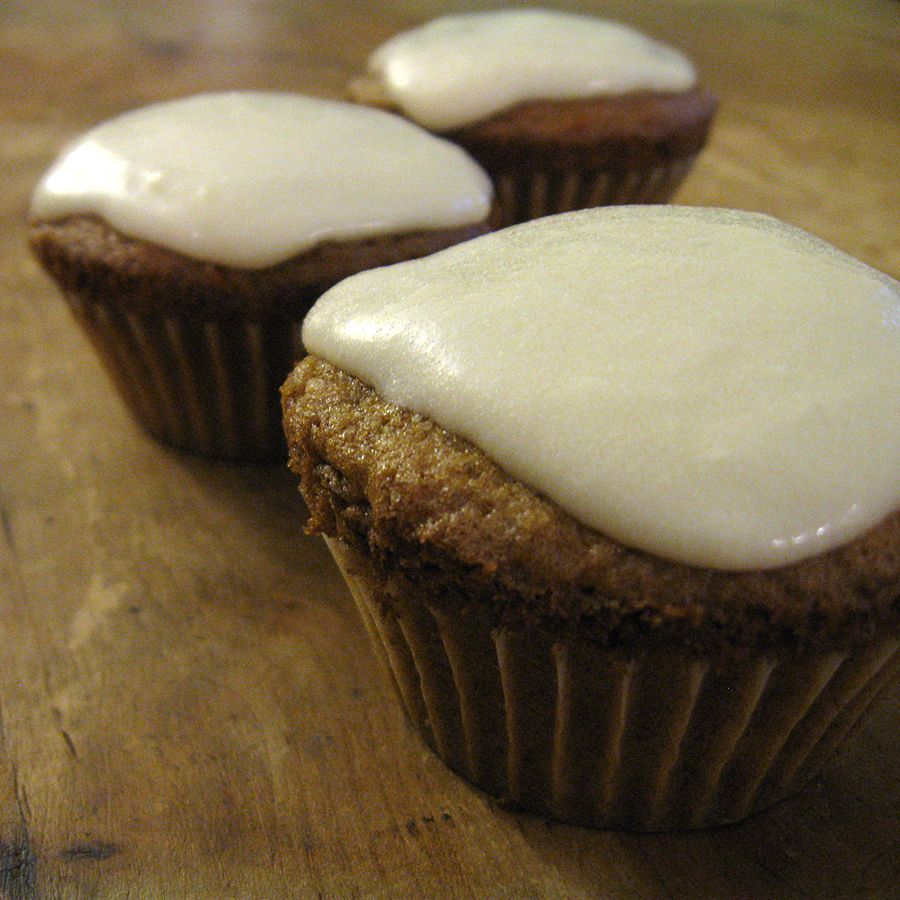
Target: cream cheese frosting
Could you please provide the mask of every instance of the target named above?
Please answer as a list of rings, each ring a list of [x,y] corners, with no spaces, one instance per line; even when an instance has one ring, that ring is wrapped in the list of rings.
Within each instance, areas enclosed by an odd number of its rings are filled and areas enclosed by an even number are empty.
[[[559,100],[644,91],[684,92],[696,84],[695,68],[684,54],[625,25],[589,16],[537,9],[518,9],[445,16],[410,31],[401,33],[376,49],[369,59],[369,71],[379,79],[390,100],[407,115],[427,128],[446,130],[473,123],[529,99]]]
[[[778,567],[847,543],[900,506],[900,283],[798,229],[763,215],[726,210],[654,206],[593,209],[537,220],[476,239],[424,259],[354,275],[323,295],[304,322],[303,339],[308,351],[361,378],[387,400],[430,417],[478,446],[511,475],[554,500],[578,520],[630,546],[691,565],[736,570]]]
[[[463,150],[426,132],[401,117],[357,105],[285,93],[231,92],[199,95],[137,109],[97,126],[72,144],[46,173],[34,192],[30,214],[33,219],[52,220],[76,214],[96,214],[127,236],[150,241],[195,258],[246,268],[271,266],[325,241],[357,239],[411,231],[459,227],[484,221],[490,209],[492,190],[488,176]]]

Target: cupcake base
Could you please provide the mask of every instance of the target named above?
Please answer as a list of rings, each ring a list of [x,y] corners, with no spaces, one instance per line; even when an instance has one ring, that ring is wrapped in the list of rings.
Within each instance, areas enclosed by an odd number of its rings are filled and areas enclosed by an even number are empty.
[[[693,165],[697,153],[689,156],[634,169],[616,167],[605,169],[586,169],[582,171],[560,172],[549,169],[498,169],[490,172],[495,182],[497,193],[495,226],[499,228],[558,213],[593,207],[628,204],[662,204],[670,200]]]
[[[799,790],[858,728],[900,669],[900,638],[885,637],[857,650],[812,653],[780,659],[761,655],[722,660],[663,647],[649,647],[630,654],[548,634],[537,628],[495,629],[473,603],[449,614],[415,594],[402,576],[382,578],[363,554],[338,539],[325,539],[350,588],[374,646],[408,717],[428,745],[451,768],[482,789],[520,809],[579,825],[645,831],[710,827],[736,821]]]
[[[84,329],[131,413],[148,434],[171,446],[218,459],[264,462],[286,457],[278,390],[286,372],[305,354],[300,337],[302,321],[278,314],[262,320],[250,320],[238,315],[225,318],[165,316],[137,311],[123,312],[115,305],[69,295],[67,299],[77,322]]]
[[[32,222],[29,237],[33,252],[60,289],[76,320],[86,333],[130,411],[148,434],[169,445],[205,456],[233,461],[270,462],[286,459],[287,449],[281,424],[280,385],[305,353],[301,339],[302,321],[318,297],[341,280],[360,271],[424,256],[487,232],[487,222],[457,228],[384,235],[359,240],[324,242],[283,262],[263,269],[241,269],[196,259],[120,233],[95,216],[76,216],[56,222]]]

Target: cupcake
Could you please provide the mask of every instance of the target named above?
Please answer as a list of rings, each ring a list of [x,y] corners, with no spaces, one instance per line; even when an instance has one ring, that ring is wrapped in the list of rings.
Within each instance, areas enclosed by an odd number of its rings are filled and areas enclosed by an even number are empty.
[[[168,444],[213,457],[264,461],[285,456],[278,388],[303,352],[299,331],[304,314],[321,293],[346,276],[370,268],[425,255],[485,231],[493,192],[487,175],[461,149],[394,115],[352,104],[279,93],[239,92],[201,95],[145,107],[101,124],[70,145],[35,188],[30,215],[30,243],[38,259],[58,284],[132,413],[150,434]]]
[[[516,807],[572,823],[637,830],[704,827],[735,821],[798,790],[858,728],[898,671],[900,653],[900,284],[803,232],[765,216],[724,210],[636,206],[578,211],[516,226],[419,260],[353,276],[320,298],[303,326],[309,353],[281,389],[290,460],[310,510],[309,531],[324,533],[405,712],[428,745],[465,779]]]
[[[485,167],[497,186],[499,224],[508,225],[559,212],[613,204],[663,203],[670,199],[704,144],[717,106],[712,94],[698,87],[694,66],[682,53],[622,24],[582,15],[536,9],[511,9],[443,17],[390,39],[369,57],[369,74],[350,84],[350,96],[361,102],[399,110],[410,119],[466,148]]]

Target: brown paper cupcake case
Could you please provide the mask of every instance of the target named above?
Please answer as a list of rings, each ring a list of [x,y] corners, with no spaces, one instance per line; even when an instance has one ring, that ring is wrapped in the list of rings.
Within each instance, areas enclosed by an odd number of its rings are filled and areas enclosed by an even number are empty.
[[[826,652],[775,659],[760,656],[722,661],[662,647],[627,656],[573,639],[554,639],[535,630],[496,630],[472,608],[451,616],[424,600],[407,596],[401,581],[383,582],[360,552],[335,539],[326,540],[350,587],[374,647],[409,718],[429,746],[455,771],[491,794],[519,808],[576,824],[637,830],[705,827],[734,822],[799,790],[859,726],[900,667],[899,638],[884,638],[853,652]],[[392,599],[389,607],[377,599],[387,591]]]
[[[278,390],[285,376],[304,354],[300,337],[301,322],[281,313],[254,320],[238,314],[215,317],[162,315],[122,309],[101,299],[80,297],[68,291],[66,298],[79,324],[84,328],[131,413],[149,434],[170,445],[217,458],[258,461],[286,458]],[[310,305],[321,291],[318,287],[309,299]]]
[[[522,168],[491,171],[497,194],[496,226],[502,227],[558,213],[591,207],[628,204],[665,203],[672,197],[693,164],[697,153],[656,164],[630,169],[618,167],[569,171]]]

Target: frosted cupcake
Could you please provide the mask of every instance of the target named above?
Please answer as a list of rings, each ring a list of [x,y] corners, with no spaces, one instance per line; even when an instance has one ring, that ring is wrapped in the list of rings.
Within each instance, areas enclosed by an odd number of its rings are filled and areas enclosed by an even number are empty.
[[[39,260],[59,284],[78,322],[83,326],[133,414],[150,434],[169,444],[207,455],[240,460],[266,460],[284,456],[277,388],[302,354],[299,325],[313,301],[332,284],[360,270],[421,256],[485,231],[493,191],[486,174],[458,147],[433,136],[399,117],[354,105],[289,94],[240,92],[196,96],[135,110],[96,127],[71,145],[48,171],[33,194],[29,240]]]
[[[707,826],[735,821],[794,792],[818,771],[888,688],[900,665],[900,285],[806,234],[767,217],[721,210],[631,207],[568,213],[497,232],[428,258],[352,277],[322,297],[305,322],[304,339],[310,352],[282,389],[290,458],[311,512],[309,530],[325,534],[406,713],[434,752],[473,783],[520,808],[585,825],[647,830]]]
[[[505,225],[577,208],[630,203],[661,203],[670,199],[706,141],[717,104],[711,94],[698,87],[695,68],[685,55],[622,24],[582,15],[536,9],[516,9],[448,16],[400,34],[376,49],[369,59],[369,75],[352,83],[349,92],[358,101],[398,110],[413,121],[464,146],[489,172],[498,189],[500,223]]]

